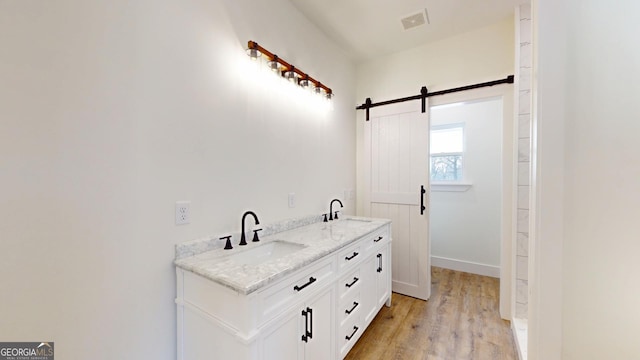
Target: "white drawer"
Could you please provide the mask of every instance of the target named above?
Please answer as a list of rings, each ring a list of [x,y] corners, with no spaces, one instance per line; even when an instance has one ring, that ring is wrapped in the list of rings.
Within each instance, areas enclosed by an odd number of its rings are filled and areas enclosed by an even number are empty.
[[[338,290],[339,300],[341,301],[351,293],[358,291],[362,282],[362,276],[361,278],[360,268],[356,268],[347,275],[342,277],[338,282]]]
[[[346,301],[340,303],[337,310],[338,312],[338,319],[340,326],[342,326],[351,319],[355,317],[359,317],[361,312],[362,304],[361,300],[360,293],[356,293]]]
[[[360,337],[364,329],[361,322],[361,316],[357,315],[345,322],[340,328],[338,336],[338,346],[340,350],[340,358],[344,358],[349,351]]]
[[[338,259],[339,269],[341,270],[349,266],[357,263],[361,261],[364,257],[362,246],[360,239],[353,244],[344,249],[338,253]]]
[[[312,265],[307,269],[297,274],[288,277],[270,286],[262,292],[262,310],[263,322],[280,313],[282,309],[292,305],[297,301],[303,300],[306,296],[333,280],[334,266],[333,258],[330,257]]]
[[[363,250],[367,252],[374,248],[387,242],[390,240],[389,228],[386,226],[381,229],[372,233],[373,234],[366,235],[363,244]]]

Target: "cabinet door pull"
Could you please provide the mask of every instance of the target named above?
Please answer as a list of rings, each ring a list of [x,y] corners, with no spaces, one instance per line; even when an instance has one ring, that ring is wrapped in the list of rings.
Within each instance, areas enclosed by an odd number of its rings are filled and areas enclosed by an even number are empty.
[[[308,332],[309,334],[308,325],[308,321],[309,319],[308,314],[306,310],[302,310],[302,316],[304,316],[305,320],[304,319],[305,325],[305,330],[303,335],[302,336],[302,341],[307,342],[308,342]]]
[[[307,308],[307,310],[309,317],[309,330],[307,330],[307,335],[309,339],[312,339],[313,333],[313,313],[311,308]]]
[[[359,278],[355,277],[354,277],[352,282],[348,284],[345,284],[345,286],[349,288],[351,287],[359,281]]]
[[[302,290],[316,281],[317,279],[313,277],[310,277],[308,282],[301,286],[296,285],[295,287],[294,285],[294,290],[296,291],[300,291]]]
[[[358,252],[354,252],[351,256],[345,257],[345,260],[349,261],[353,259],[354,258],[360,254]]]
[[[352,334],[349,336],[347,336],[345,337],[347,341],[351,340],[354,336],[358,330],[358,327],[356,326],[354,326]]]
[[[353,306],[351,309],[345,310],[346,315],[347,314],[350,314],[356,309],[359,304],[356,301],[355,303],[354,301]]]
[[[423,215],[426,209],[426,207],[424,204],[424,196],[426,192],[424,185],[421,185],[421,189],[420,191],[421,193],[420,198],[421,196],[420,214]]]
[[[382,272],[382,254],[377,254],[377,256],[379,263],[379,267],[377,268],[377,272]]]
[[[380,236],[376,239],[374,239],[374,242],[378,242],[382,240],[383,238],[384,237]]]

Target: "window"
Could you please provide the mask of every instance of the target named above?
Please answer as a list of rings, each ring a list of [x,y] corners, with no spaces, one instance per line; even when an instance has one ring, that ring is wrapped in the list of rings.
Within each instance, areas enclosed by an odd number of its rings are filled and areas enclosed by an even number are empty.
[[[464,132],[463,124],[450,124],[452,125],[433,126],[431,130],[430,145],[430,155],[431,181],[451,181],[458,182],[463,180],[463,164]]]

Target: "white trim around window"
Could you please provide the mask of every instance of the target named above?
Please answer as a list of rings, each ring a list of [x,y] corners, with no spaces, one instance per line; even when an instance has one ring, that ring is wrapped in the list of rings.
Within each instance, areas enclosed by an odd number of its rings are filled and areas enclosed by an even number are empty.
[[[472,187],[472,183],[450,182],[431,182],[431,191],[436,192],[463,192],[468,191]]]

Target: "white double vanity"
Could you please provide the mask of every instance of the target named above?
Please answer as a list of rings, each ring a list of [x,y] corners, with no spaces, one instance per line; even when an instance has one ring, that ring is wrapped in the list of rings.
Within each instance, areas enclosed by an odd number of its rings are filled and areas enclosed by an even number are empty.
[[[343,359],[384,304],[391,305],[391,225],[389,220],[351,217],[322,223],[318,216],[266,226],[263,231],[264,237],[258,242],[250,242],[245,246],[237,246],[237,241],[232,242],[234,249],[223,250],[217,238],[197,240],[176,247],[178,360],[229,359],[238,360]]]

